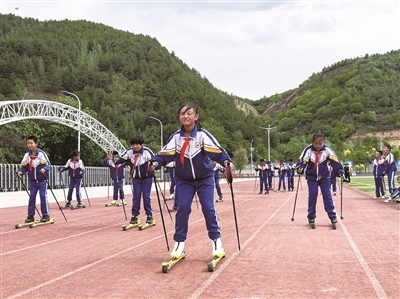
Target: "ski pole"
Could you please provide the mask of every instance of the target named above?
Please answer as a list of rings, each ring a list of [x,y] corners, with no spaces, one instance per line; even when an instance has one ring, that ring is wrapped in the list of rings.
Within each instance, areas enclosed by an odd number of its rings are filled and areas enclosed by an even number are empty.
[[[29,193],[27,188],[25,184],[24,184],[22,179],[18,174],[18,172],[16,172],[17,175],[20,180],[21,183],[23,187],[26,191],[29,197],[30,197],[30,193]],[[36,198],[35,201],[35,209],[38,214],[41,219],[42,217],[39,211],[36,206]]]
[[[50,189],[50,186],[49,181],[45,181],[47,182],[47,185],[53,196],[59,208],[59,209],[61,212],[66,222],[67,222],[67,220],[59,203],[52,189],[51,187]]]
[[[342,213],[343,201],[343,195],[342,197],[343,193],[343,178],[341,178],[341,186],[340,190],[341,200],[341,205],[340,218],[343,219]]]
[[[167,247],[168,252],[169,250],[169,245],[166,230],[164,219],[163,215],[162,210],[160,199],[158,191],[157,180],[155,174],[153,176],[155,183],[156,192],[159,206],[160,212],[161,217],[163,226],[164,233]]]
[[[64,186],[63,179],[62,178],[62,174],[63,173],[59,172],[60,178],[60,183],[61,183],[64,195],[65,204],[67,202],[66,197]]]
[[[89,199],[87,191],[85,185],[83,181],[83,178],[82,180],[82,184],[85,191],[88,202],[90,207],[91,207],[90,199]]]
[[[296,205],[298,194],[299,186],[300,182],[301,174],[299,174],[297,186],[296,191],[295,199],[294,203],[293,214],[291,220],[292,221],[294,221],[294,217]]]
[[[240,252],[241,249],[239,237],[239,233],[237,221],[236,210],[235,206],[233,188],[232,183],[233,181],[231,169],[230,163],[227,163],[227,168],[226,166],[227,172],[227,176],[226,174],[227,181],[231,191],[232,202],[233,206],[234,216],[236,231],[238,243],[238,248]]]
[[[125,218],[126,221],[127,219],[127,218],[125,206],[125,199],[123,199],[122,202],[123,209]],[[116,175],[117,179],[118,188],[120,192],[120,197],[122,193],[123,195],[123,190],[121,188],[119,183],[118,176],[117,177]],[[117,198],[118,200],[118,197]]]

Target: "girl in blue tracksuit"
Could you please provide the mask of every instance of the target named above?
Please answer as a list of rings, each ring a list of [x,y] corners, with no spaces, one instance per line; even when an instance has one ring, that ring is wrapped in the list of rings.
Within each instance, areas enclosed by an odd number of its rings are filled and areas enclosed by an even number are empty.
[[[130,221],[131,224],[139,224],[138,216],[140,215],[140,206],[141,198],[143,195],[143,203],[145,212],[147,216],[146,223],[149,224],[153,223],[153,212],[151,198],[151,191],[153,172],[149,167],[149,162],[155,154],[150,149],[144,146],[144,139],[141,135],[136,135],[131,138],[131,147],[122,154],[120,158],[116,163],[117,165],[125,163],[130,166],[130,178],[132,181],[132,192],[133,196],[132,203],[132,217]]]
[[[385,193],[385,188],[384,177],[383,173],[385,169],[385,163],[384,165],[385,160],[382,158],[383,152],[381,151],[376,151],[375,156],[375,158],[373,168],[373,173],[375,184],[375,195],[374,199],[377,199],[381,197],[384,198],[386,194]]]
[[[265,188],[265,194],[267,194],[269,193],[268,182],[268,168],[265,164],[265,160],[264,159],[260,159],[260,163],[255,167],[255,171],[258,172],[259,170],[260,189],[259,195],[263,193],[263,188]]]
[[[171,136],[164,147],[153,159],[152,169],[158,169],[171,161],[175,161],[175,175],[177,180],[177,184],[176,188],[179,195],[179,208],[176,215],[174,240],[175,240],[174,250],[170,253],[172,257],[183,256],[185,241],[187,237],[189,216],[191,212],[191,206],[195,192],[197,192],[205,220],[209,238],[212,240],[213,256],[225,255],[221,240],[221,229],[214,201],[214,172],[211,160],[225,166],[231,162],[231,158],[212,135],[201,127],[196,121],[198,120],[197,108],[192,104],[186,104],[181,106],[178,113],[180,122],[183,126]]]
[[[123,188],[124,184],[124,171],[125,163],[121,164],[115,164],[119,159],[119,154],[117,151],[113,151],[113,153],[108,155],[102,162],[103,166],[105,166],[109,167],[110,172],[110,176],[113,181],[113,199],[111,202],[112,205],[116,205],[118,200],[118,192],[121,200],[121,204],[126,204],[125,200],[124,199],[124,192]]]
[[[278,165],[274,167],[276,168],[274,169],[278,169],[279,180],[278,191],[281,191],[281,184],[283,188],[283,192],[287,191],[286,190],[286,186],[285,179],[287,171],[287,168],[283,161],[284,160],[280,160]]]
[[[75,186],[76,197],[77,201],[77,207],[83,207],[82,201],[81,190],[81,183],[85,170],[83,162],[80,158],[80,151],[74,150],[71,154],[71,158],[67,161],[66,165],[60,168],[59,171],[62,172],[67,170],[70,178],[69,188],[67,198],[67,202],[65,207],[71,207],[72,195]]]
[[[315,222],[316,214],[316,205],[318,194],[318,187],[320,187],[323,198],[324,207],[332,223],[337,223],[337,217],[333,200],[330,190],[330,171],[328,161],[333,169],[332,174],[336,176],[343,176],[344,173],[343,168],[334,151],[329,146],[325,145],[325,137],[319,130],[313,137],[312,143],[305,148],[299,158],[297,165],[299,174],[305,173],[309,191],[308,194],[308,214],[307,216],[309,223],[313,224]]]
[[[33,136],[29,136],[26,140],[28,151],[24,156],[20,165],[18,176],[27,174],[29,179],[29,186],[30,194],[28,206],[28,216],[25,223],[34,222],[36,198],[38,191],[40,196],[41,208],[42,216],[41,221],[44,222],[50,220],[48,200],[47,199],[47,182],[49,178],[50,162],[45,152],[38,148],[37,149],[38,143],[37,137]]]
[[[389,189],[389,193],[392,194],[395,189],[394,177],[395,177],[397,169],[396,162],[396,160],[394,156],[390,151],[391,151],[391,146],[387,144],[384,148],[385,158],[385,169],[383,173],[383,175],[387,175],[388,185]],[[390,201],[389,199],[384,202],[386,202]]]

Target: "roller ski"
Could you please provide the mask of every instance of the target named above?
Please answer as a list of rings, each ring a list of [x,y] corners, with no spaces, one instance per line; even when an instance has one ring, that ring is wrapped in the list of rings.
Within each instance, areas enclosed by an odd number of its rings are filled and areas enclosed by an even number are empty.
[[[140,224],[138,226],[139,230],[143,230],[149,227],[154,226],[156,225],[156,221],[154,220],[152,216],[148,215],[147,218],[146,223],[144,225]]]
[[[184,242],[176,242],[174,248],[174,249],[171,253],[171,260],[167,262],[163,262],[162,265],[162,272],[164,273],[168,273],[169,270],[178,262],[186,257],[186,253],[184,250]]]
[[[113,200],[110,202],[105,204],[105,207],[114,206],[118,206],[118,204],[117,200]]]
[[[61,209],[73,209],[73,207],[71,201],[67,201],[64,207],[61,207]]]
[[[130,223],[126,225],[123,225],[122,227],[123,231],[126,231],[132,228],[137,227],[140,225],[141,225],[141,221],[139,220],[137,216],[133,216],[131,219]]]
[[[223,202],[223,198],[222,197],[218,197],[220,198],[216,199],[215,203],[216,201],[216,203],[219,202]]]
[[[15,227],[17,229],[24,227],[26,227],[38,222],[40,221],[36,220],[32,217],[28,217],[25,221],[24,223],[16,224]]]
[[[314,229],[315,229],[316,225],[315,227],[315,219],[313,218],[309,218],[308,222],[309,222],[311,228]]]
[[[209,272],[213,272],[217,264],[221,259],[225,257],[226,253],[225,254],[225,250],[222,246],[222,243],[220,238],[212,240],[213,255],[213,259],[212,261],[208,263],[207,267]]]
[[[39,220],[41,221],[35,222],[29,225],[30,228],[36,227],[38,226],[50,224],[54,224],[54,218],[50,218],[49,216],[44,216]]]
[[[332,217],[331,219],[330,217],[331,221],[332,229],[335,230],[336,230],[337,224],[336,226],[337,222],[337,218],[336,217]]]
[[[117,203],[118,208],[120,206],[127,205],[126,201],[125,200],[121,200],[121,202],[119,203]]]
[[[82,204],[82,202],[79,202],[74,208],[71,204],[71,210],[85,208],[85,205]]]

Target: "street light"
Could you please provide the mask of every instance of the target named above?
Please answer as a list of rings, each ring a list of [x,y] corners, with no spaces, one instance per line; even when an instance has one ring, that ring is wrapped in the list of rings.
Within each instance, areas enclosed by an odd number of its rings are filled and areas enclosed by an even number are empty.
[[[251,176],[253,173],[253,162],[252,151],[254,150],[252,146],[253,140],[251,140],[250,154],[251,158]]]
[[[160,143],[161,145],[161,151],[163,148],[163,126],[161,121],[157,118],[150,116],[147,118],[153,119],[159,122],[160,123],[161,137]],[[163,171],[161,171],[161,180],[163,180]]]
[[[65,90],[61,90],[61,93],[68,95],[73,96],[77,99],[78,103],[79,116],[78,117],[79,122],[78,125],[78,151],[80,151],[80,132],[81,114],[81,103],[79,98],[76,94],[69,92]]]
[[[266,129],[268,132],[268,161],[270,161],[270,131],[276,128],[276,126],[272,127],[269,124],[268,128],[267,128],[260,126],[261,129]]]

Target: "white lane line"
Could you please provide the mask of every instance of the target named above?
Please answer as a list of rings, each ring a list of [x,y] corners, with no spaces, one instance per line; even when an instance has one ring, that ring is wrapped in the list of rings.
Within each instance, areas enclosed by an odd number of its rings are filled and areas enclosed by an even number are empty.
[[[385,292],[366,261],[359,250],[346,228],[343,222],[338,222],[341,227],[357,258],[359,262],[370,281],[376,293],[380,299],[385,299],[388,297],[387,296]]]
[[[221,265],[217,267],[217,270],[213,272],[213,273],[198,289],[193,292],[189,299],[195,299],[199,297],[210,285],[229,264],[234,261],[237,256],[238,256],[240,252],[236,251],[226,260]],[[257,235],[267,224],[277,213],[289,200],[294,194],[290,195],[287,200],[272,214],[266,219],[262,225],[260,225],[258,229],[245,241],[241,247],[241,249],[244,249]]]

